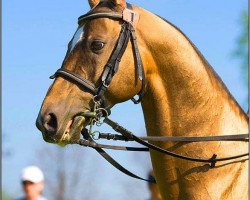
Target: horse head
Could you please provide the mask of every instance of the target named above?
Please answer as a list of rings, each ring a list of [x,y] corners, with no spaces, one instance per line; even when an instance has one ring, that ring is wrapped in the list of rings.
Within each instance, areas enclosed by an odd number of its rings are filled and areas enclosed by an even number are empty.
[[[133,47],[131,40],[131,30],[126,32],[125,30],[133,28],[132,23],[124,21],[124,10],[126,10],[126,4],[125,0],[92,1],[88,0],[92,9],[85,15],[79,18],[79,27],[68,45],[68,49],[61,68],[54,76],[55,80],[49,89],[40,110],[36,124],[39,130],[43,133],[44,141],[61,144],[67,144],[74,140],[79,139],[81,130],[89,123],[89,119],[80,114],[94,109],[97,99],[104,109],[110,108],[117,103],[125,101],[131,98],[140,92],[142,86],[142,82],[138,81],[137,70],[135,66],[137,61],[134,56]],[[105,17],[105,13],[111,16]],[[83,81],[86,87],[82,86]]]

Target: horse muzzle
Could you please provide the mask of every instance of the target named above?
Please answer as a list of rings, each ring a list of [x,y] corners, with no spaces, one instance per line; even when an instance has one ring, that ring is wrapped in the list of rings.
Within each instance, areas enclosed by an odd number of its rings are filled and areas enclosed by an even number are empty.
[[[42,132],[43,138],[46,142],[60,144],[58,145],[64,146],[68,144],[73,143],[79,140],[80,138],[81,133],[82,129],[86,127],[89,123],[91,119],[95,117],[95,113],[89,111],[85,111],[76,114],[69,120],[63,123],[65,125],[61,125],[59,129],[58,127],[59,127],[57,120],[56,115],[50,113],[43,116],[39,114],[36,121],[36,125],[38,129]]]

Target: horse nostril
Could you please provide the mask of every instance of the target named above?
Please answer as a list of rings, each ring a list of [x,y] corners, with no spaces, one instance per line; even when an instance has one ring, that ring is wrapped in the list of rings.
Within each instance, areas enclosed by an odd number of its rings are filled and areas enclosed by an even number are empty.
[[[56,133],[57,129],[57,119],[55,114],[51,113],[49,113],[49,114],[45,116],[44,121],[44,126],[47,131],[52,133]]]

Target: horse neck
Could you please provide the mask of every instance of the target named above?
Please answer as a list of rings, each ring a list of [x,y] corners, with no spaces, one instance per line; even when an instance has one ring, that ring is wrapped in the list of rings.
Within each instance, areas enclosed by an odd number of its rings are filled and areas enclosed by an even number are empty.
[[[147,88],[142,103],[148,135],[193,135],[204,134],[209,135],[228,134],[237,134],[243,131],[247,132],[247,117],[216,74],[199,52],[183,33],[171,24],[165,22],[161,19],[147,12],[143,12],[141,18],[140,27],[143,29],[138,28],[141,39],[144,44],[144,53],[143,60],[146,72]],[[149,29],[153,31],[148,34]]]

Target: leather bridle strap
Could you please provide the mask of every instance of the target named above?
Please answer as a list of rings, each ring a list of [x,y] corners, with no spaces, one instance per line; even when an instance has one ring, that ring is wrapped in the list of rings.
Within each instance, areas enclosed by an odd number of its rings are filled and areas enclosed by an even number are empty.
[[[122,166],[116,161],[107,153],[102,149],[102,146],[102,145],[98,144],[93,140],[89,134],[88,130],[86,129],[85,128],[82,132],[82,134],[85,139],[83,141],[82,139],[77,142],[79,144],[83,146],[91,147],[96,150],[99,154],[113,166],[117,169],[124,173],[125,174],[131,177],[141,180],[143,180],[150,183],[156,183],[156,181],[153,176],[149,179],[145,179],[141,177],[136,175],[128,170]],[[137,149],[142,149],[140,150],[145,151],[145,148],[134,148],[137,152]],[[126,150],[130,151],[133,149],[128,149]],[[104,145],[103,146],[107,146],[108,145]]]
[[[241,134],[237,135],[225,135],[205,136],[159,136],[154,136],[142,137],[138,137],[142,140],[147,141],[168,142],[201,142],[220,141],[237,141],[248,142],[249,140],[249,134]],[[99,139],[115,140],[126,141],[134,141],[133,138],[129,137],[129,138],[125,136],[117,134],[105,133],[99,133],[98,138]]]
[[[136,36],[135,31],[133,26],[130,26],[131,39],[134,55],[135,53],[134,57],[136,58],[137,74],[136,80],[141,80],[142,84],[142,86],[140,92],[139,91],[138,96],[139,98],[137,100],[133,97],[131,100],[136,104],[140,103],[145,92],[145,77],[143,63],[140,55],[138,46],[136,40],[137,39]]]
[[[87,20],[90,20],[98,18],[105,18],[116,19],[120,20],[118,19],[123,19],[123,17],[121,13],[112,12],[108,13],[110,12],[101,12],[93,13],[93,10],[91,10],[91,11],[85,14],[80,16],[78,19],[78,23],[79,25],[83,22]]]
[[[132,141],[135,141],[140,144],[151,149],[159,152],[173,157],[191,161],[205,163],[210,163],[211,165],[211,167],[215,167],[215,163],[217,162],[231,160],[243,157],[249,156],[249,153],[242,154],[234,156],[221,158],[216,158],[217,156],[216,154],[212,154],[214,155],[210,158],[195,158],[181,155],[162,148],[147,142],[141,139],[128,130],[121,126],[117,123],[108,118],[106,118],[105,117],[104,122],[110,126],[117,132],[121,133],[123,136],[128,138],[129,139],[131,138]],[[249,135],[247,134],[248,135],[242,134],[244,135],[247,142],[249,142]],[[203,139],[199,138],[200,141],[203,141],[201,140]]]
[[[141,180],[143,180],[150,183],[156,183],[156,179],[155,181],[154,177],[151,177],[151,179],[145,179],[141,177],[136,175],[128,170],[122,166],[117,162],[108,154],[102,149],[100,148],[94,148],[101,156],[117,169],[124,173],[125,174],[131,177]]]
[[[84,79],[78,75],[73,72],[70,71],[66,69],[61,68],[57,70],[54,75],[50,76],[50,79],[53,79],[59,76],[64,78],[78,85],[83,89],[85,89],[89,92],[94,95],[97,93],[97,89],[94,84],[86,79]]]
[[[124,22],[122,25],[119,37],[115,47],[114,48],[108,61],[104,68],[103,72],[101,76],[101,84],[98,89],[97,95],[97,99],[102,97],[104,94],[104,93],[111,82],[112,79],[115,74],[118,70],[119,64],[124,53],[128,44],[129,38],[129,30],[130,32],[129,28],[128,30],[129,24]]]
[[[128,151],[147,152],[151,149],[170,156],[190,161],[205,163],[210,163],[211,168],[215,167],[216,162],[231,160],[244,157],[249,156],[249,153],[242,154],[234,156],[229,157],[217,158],[217,154],[213,154],[211,158],[194,158],[175,153],[152,144],[144,141],[145,140],[160,141],[183,142],[193,142],[216,141],[240,141],[249,142],[249,134],[232,135],[218,136],[184,137],[163,137],[164,140],[162,140],[158,137],[148,137],[140,138],[136,136],[131,132],[127,130],[123,127],[108,118],[105,118],[104,122],[111,126],[115,131],[120,133],[123,135],[111,134],[101,134],[100,132],[99,138],[112,139],[116,140],[131,141],[135,141],[140,144],[148,148],[142,147],[133,147],[119,146],[100,144],[97,143],[91,138],[87,129],[84,129],[82,132],[84,139],[80,139],[79,141],[73,142],[86,147],[90,147],[94,149],[105,159],[113,166],[119,170],[127,175],[137,179],[143,180],[152,183],[156,183],[155,179],[145,179],[140,177],[129,171],[122,166],[117,162],[108,154],[103,150],[103,148],[107,149]]]

